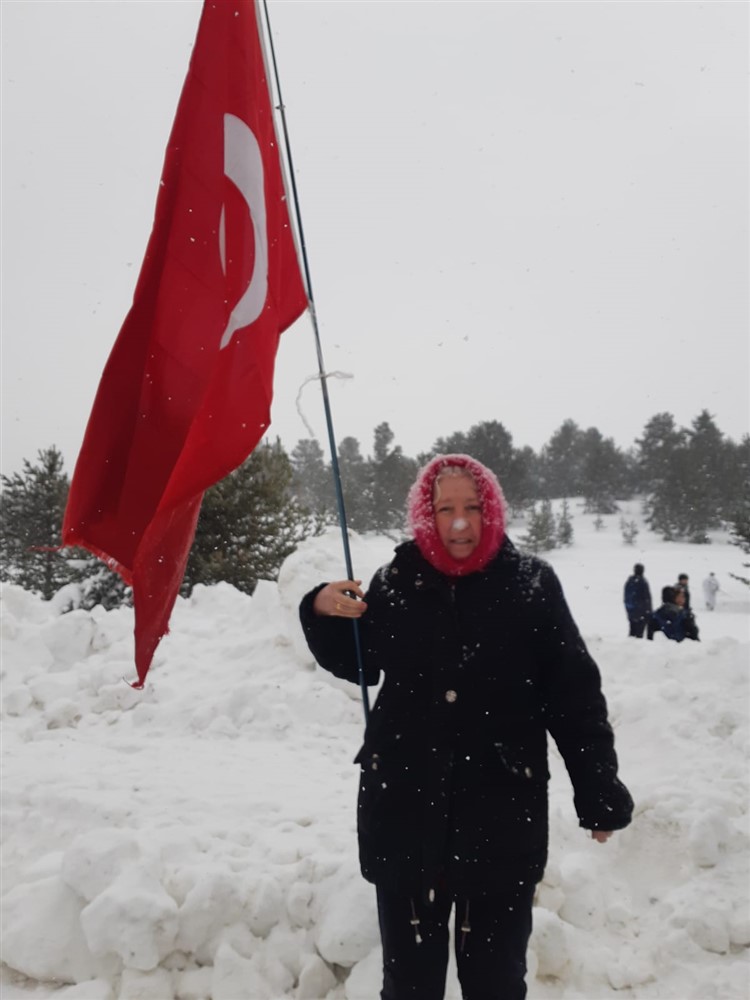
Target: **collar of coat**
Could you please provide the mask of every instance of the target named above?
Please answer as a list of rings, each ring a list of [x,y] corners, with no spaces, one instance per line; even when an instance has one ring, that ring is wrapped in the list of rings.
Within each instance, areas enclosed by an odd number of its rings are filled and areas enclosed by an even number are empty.
[[[398,587],[408,589],[429,589],[444,590],[462,580],[496,577],[519,571],[524,561],[533,563],[537,573],[542,561],[521,554],[506,535],[498,552],[484,568],[462,577],[453,577],[440,572],[422,555],[416,542],[411,540],[397,546],[394,559],[385,569],[391,583]]]

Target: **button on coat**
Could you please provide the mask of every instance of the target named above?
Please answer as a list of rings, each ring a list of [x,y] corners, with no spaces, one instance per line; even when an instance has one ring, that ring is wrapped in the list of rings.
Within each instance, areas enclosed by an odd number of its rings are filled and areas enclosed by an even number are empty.
[[[506,537],[499,552],[483,570],[455,579],[440,573],[423,558],[413,541],[399,546],[393,562],[376,573],[366,595],[368,610],[359,621],[366,680],[371,686],[385,676],[356,760],[361,766],[358,823],[361,868],[366,879],[395,891],[427,894],[436,884],[465,895],[488,893],[541,877],[547,856],[547,731],[554,737],[570,774],[579,821],[587,829],[615,830],[628,825],[633,810],[630,795],[617,776],[617,761],[598,669],[574,624],[555,573],[544,561],[519,553]],[[302,600],[300,617],[310,649],[320,665],[337,676],[358,683],[351,621],[314,614],[315,589]]]

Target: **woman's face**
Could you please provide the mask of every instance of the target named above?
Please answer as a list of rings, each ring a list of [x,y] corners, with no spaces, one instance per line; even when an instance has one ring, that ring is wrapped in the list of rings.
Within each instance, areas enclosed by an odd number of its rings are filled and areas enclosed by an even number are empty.
[[[458,560],[465,559],[472,553],[479,543],[482,531],[482,510],[476,487],[472,478],[468,475],[445,475],[436,481],[433,501],[436,527],[439,538],[451,556]]]

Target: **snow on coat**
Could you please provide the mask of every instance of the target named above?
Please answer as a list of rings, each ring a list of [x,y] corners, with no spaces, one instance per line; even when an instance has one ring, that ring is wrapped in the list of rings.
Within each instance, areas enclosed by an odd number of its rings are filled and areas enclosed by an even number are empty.
[[[626,787],[617,779],[617,758],[598,671],[571,616],[555,573],[544,561],[519,553],[507,538],[484,570],[453,578],[438,571],[424,557],[414,541],[398,546],[394,560],[376,573],[365,596],[369,607],[359,624],[367,684],[374,685],[385,675],[356,761],[361,767],[358,813],[360,864],[365,879],[387,888],[426,894],[440,885],[467,896],[498,891],[520,881],[541,879],[547,856],[547,731],[554,737],[572,780],[579,823],[586,829],[614,830],[629,824],[633,805]],[[358,682],[352,623],[344,618],[317,616],[312,608],[318,587],[303,598],[299,614],[309,646],[319,664],[338,677]]]

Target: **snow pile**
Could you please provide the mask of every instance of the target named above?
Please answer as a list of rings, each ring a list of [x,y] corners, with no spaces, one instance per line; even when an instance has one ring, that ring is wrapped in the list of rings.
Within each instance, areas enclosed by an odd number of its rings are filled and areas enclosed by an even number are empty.
[[[373,1000],[380,990],[380,955],[373,890],[359,877],[355,838],[356,755],[362,728],[358,689],[319,671],[308,654],[295,617],[299,598],[314,582],[342,577],[339,536],[333,532],[303,545],[284,565],[278,585],[263,583],[251,599],[224,585],[197,589],[190,600],[179,601],[145,691],[135,692],[121,678],[132,678],[132,613],[127,609],[63,615],[15,586],[2,589],[4,757],[3,998],[55,996],[81,1000],[251,1000],[291,997],[313,1000]],[[612,517],[608,531],[595,533],[577,518],[576,545],[552,558],[603,674],[623,771],[638,805],[634,824],[602,847],[577,827],[568,781],[556,751],[552,753],[551,860],[538,894],[529,964],[529,998],[668,997],[681,1000],[747,996],[750,923],[747,902],[748,595],[726,575],[737,564],[736,551],[723,543],[703,548],[665,545],[648,536],[647,548],[625,549]],[[654,591],[683,570],[694,573],[696,594],[706,559],[726,590],[713,614],[700,616],[702,643],[640,642],[624,638],[621,586],[636,558],[658,569]],[[353,563],[365,580],[391,553],[389,539],[354,537]],[[447,996],[461,995],[452,972]]]

